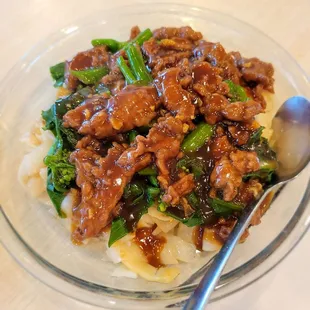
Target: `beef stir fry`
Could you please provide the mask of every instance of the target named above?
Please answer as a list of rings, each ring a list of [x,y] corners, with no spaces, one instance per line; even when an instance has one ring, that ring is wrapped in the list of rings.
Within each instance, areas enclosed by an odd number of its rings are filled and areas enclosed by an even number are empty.
[[[265,111],[264,91],[274,93],[273,66],[256,58],[245,58],[238,52],[227,52],[221,44],[205,40],[200,32],[194,31],[191,27],[147,29],[141,33],[139,27],[133,27],[129,41],[122,42],[111,39],[96,39],[92,41],[93,48],[76,54],[71,60],[56,65],[50,68],[55,84],[62,92],[66,90],[67,95],[60,97],[50,109],[41,113],[47,130],[54,132],[56,141],[44,161],[48,169],[47,191],[59,215],[65,216],[60,205],[68,192],[75,193],[72,222],[72,240],[77,243],[92,237],[98,237],[106,228],[111,228],[109,246],[131,232],[135,232],[135,240],[143,251],[149,251],[148,260],[151,265],[160,266],[160,261],[157,257],[165,238],[152,235],[157,226],[148,229],[136,227],[140,218],[152,207],[189,227],[196,227],[196,235],[201,237],[205,228],[212,229],[219,243],[225,241],[242,210],[260,194],[271,180],[277,166],[276,155],[262,136],[263,127],[255,120],[255,116]],[[252,219],[252,226],[259,223],[265,208]],[[196,240],[197,250],[202,248]]]

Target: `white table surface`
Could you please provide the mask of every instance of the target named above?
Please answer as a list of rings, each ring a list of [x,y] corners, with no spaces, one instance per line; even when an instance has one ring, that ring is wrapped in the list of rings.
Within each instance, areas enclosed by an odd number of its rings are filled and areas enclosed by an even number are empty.
[[[39,40],[55,30],[81,17],[89,15],[93,10],[108,8],[122,4],[128,4],[130,1],[118,0],[111,1],[103,0],[12,0],[8,1],[0,0],[0,79],[2,79],[13,64],[34,44]],[[230,14],[255,26],[276,40],[293,55],[308,74],[310,73],[310,0],[193,0],[189,1],[179,0],[177,2],[191,3],[192,5],[203,6]],[[310,270],[310,233],[308,233],[289,257],[265,277],[246,289],[209,306],[210,310],[265,310],[269,309],[294,310],[303,310],[310,309],[310,292],[309,288]],[[7,310],[49,310],[53,309],[64,310],[89,310],[100,309],[73,300],[49,288],[33,278],[16,263],[0,245],[0,309]]]

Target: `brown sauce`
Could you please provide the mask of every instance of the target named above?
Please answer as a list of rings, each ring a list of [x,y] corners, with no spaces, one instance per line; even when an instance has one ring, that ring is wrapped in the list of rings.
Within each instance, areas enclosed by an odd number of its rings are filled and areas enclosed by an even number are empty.
[[[259,208],[261,211],[262,216],[269,208],[272,201],[275,193],[273,192],[269,192],[260,205]]]
[[[165,237],[159,236],[154,236],[152,233],[156,227],[156,225],[153,226],[155,227],[147,228],[149,227],[138,228],[135,233],[135,236],[134,241],[140,248],[143,252],[149,264],[157,268],[163,266],[160,259],[160,254],[166,241]]]
[[[204,227],[200,226],[198,226],[194,228],[193,232],[193,236],[192,236],[194,244],[195,244],[197,250],[202,251],[203,245]]]
[[[204,86],[208,86],[210,84],[215,84],[217,83],[216,72],[214,68],[212,67],[207,63],[202,63],[194,67],[193,72],[194,83],[198,83],[199,82],[203,84]]]

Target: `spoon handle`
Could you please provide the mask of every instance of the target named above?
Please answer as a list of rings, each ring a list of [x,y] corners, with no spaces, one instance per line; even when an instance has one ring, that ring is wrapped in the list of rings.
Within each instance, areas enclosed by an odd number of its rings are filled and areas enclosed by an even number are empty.
[[[246,208],[240,217],[234,228],[230,234],[227,240],[217,255],[199,284],[187,302],[183,309],[186,310],[204,310],[207,302],[216,285],[227,262],[235,247],[243,233],[248,226],[251,219],[253,215],[260,205],[263,200],[272,189],[274,187],[272,186],[265,191],[260,198],[260,199],[247,207]]]

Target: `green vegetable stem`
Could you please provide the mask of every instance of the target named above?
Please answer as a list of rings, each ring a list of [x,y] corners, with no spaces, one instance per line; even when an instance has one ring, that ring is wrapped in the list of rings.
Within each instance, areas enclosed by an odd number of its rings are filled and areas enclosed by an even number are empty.
[[[144,60],[140,50],[136,45],[132,44],[128,44],[125,49],[130,65],[132,71],[136,79],[137,80],[141,83],[147,84],[152,81],[152,78],[146,67],[144,63]]]
[[[106,75],[109,71],[108,67],[104,66],[103,67],[86,69],[84,70],[70,70],[70,73],[77,78],[83,83],[87,85],[92,84],[94,84],[99,81],[102,77]]]
[[[118,67],[119,67],[121,71],[124,76],[127,83],[128,84],[133,84],[137,81],[129,67],[127,65],[123,57],[121,55],[117,60]]]
[[[226,80],[225,83],[227,83],[230,89],[229,95],[231,100],[231,102],[235,102],[239,101],[244,102],[250,99],[247,95],[245,89],[241,86],[234,83],[230,80]]]
[[[152,166],[149,166],[139,171],[138,174],[144,176],[156,176],[158,174],[157,169],[154,165],[150,165]]]
[[[126,42],[120,42],[116,40],[112,39],[93,39],[91,42],[91,43],[94,47],[98,46],[102,46],[103,45],[107,46],[110,51],[114,53],[123,48],[126,44]]]
[[[133,129],[134,130],[129,131],[128,135],[129,143],[131,144],[135,139],[138,135],[138,132],[137,131]]]
[[[92,45],[95,46],[106,45],[110,51],[114,53],[127,46],[128,44],[133,43],[137,43],[138,45],[142,45],[143,43],[144,42],[151,38],[153,34],[149,28],[148,28],[142,32],[135,38],[129,42],[122,42],[112,39],[95,39],[91,41]]]
[[[203,122],[198,124],[196,128],[190,133],[186,136],[183,142],[181,147],[182,149],[185,153],[190,152],[194,152],[198,150],[200,148],[210,139],[213,134],[213,132],[214,126],[212,126],[206,123]]]

